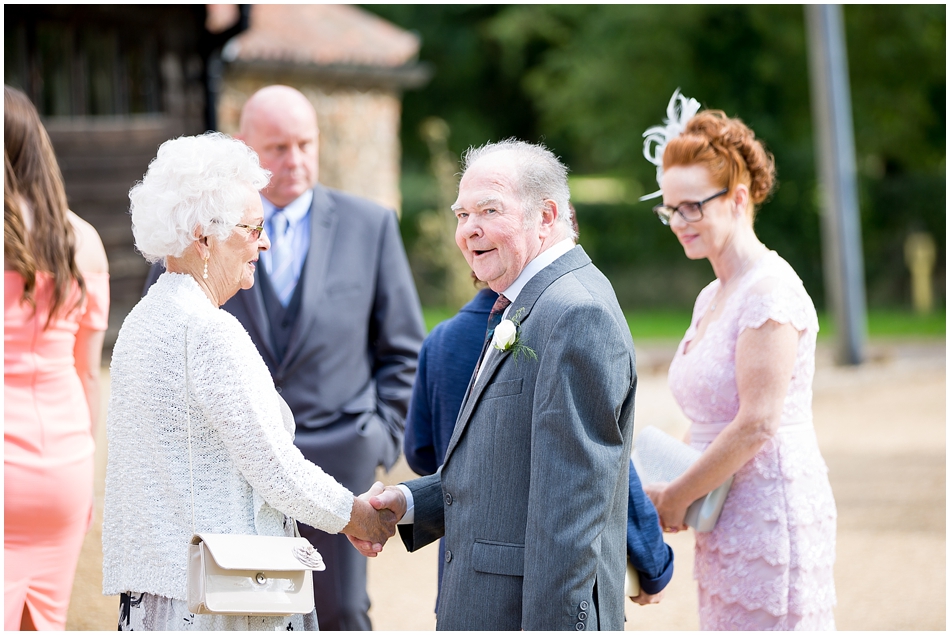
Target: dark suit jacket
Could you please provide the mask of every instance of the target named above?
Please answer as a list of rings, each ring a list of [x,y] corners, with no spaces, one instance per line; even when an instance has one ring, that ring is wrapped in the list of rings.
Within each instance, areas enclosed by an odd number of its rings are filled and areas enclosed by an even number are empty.
[[[532,277],[513,304],[509,315],[521,314],[520,341],[535,350],[538,359],[522,356],[516,361],[511,351],[491,354],[463,405],[439,473],[406,483],[415,498],[414,524],[400,526],[400,534],[410,552],[445,534],[445,561],[437,627],[448,630],[623,630],[629,456],[631,451],[636,381],[634,349],[628,328],[610,284],[578,246]]]
[[[420,305],[399,232],[396,214],[368,200],[316,185],[311,210],[311,246],[301,274],[302,294],[300,312],[282,360],[275,353],[259,279],[250,290],[241,290],[223,306],[244,325],[269,368],[277,388],[294,413],[302,452],[307,456],[306,430],[348,428],[364,442],[359,459],[370,478],[376,465],[391,467],[400,453],[405,420],[420,349],[425,333]],[[344,475],[353,471],[354,456],[336,454],[337,467],[324,456],[318,463],[350,488],[360,485]]]

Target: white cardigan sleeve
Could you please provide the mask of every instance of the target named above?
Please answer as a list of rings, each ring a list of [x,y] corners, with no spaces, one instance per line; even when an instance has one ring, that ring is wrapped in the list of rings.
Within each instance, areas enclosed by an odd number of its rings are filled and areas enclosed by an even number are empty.
[[[188,335],[188,369],[193,408],[220,439],[240,472],[255,491],[272,507],[292,517],[329,533],[338,533],[349,521],[354,495],[319,467],[305,459],[283,426],[278,394],[264,362],[247,333],[232,316],[221,310],[216,319],[191,324]]]

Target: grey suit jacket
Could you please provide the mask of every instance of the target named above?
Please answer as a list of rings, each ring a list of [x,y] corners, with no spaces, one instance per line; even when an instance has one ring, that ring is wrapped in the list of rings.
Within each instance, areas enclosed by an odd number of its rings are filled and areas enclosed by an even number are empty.
[[[628,461],[631,447],[636,383],[635,356],[630,333],[610,283],[578,246],[532,277],[510,309],[509,316],[522,309],[519,339],[537,353],[538,360],[495,351],[463,405],[440,472],[407,483],[415,501],[414,524],[399,526],[402,538],[410,552],[444,535],[446,552],[437,628],[448,630],[623,630],[624,620],[624,584]]]

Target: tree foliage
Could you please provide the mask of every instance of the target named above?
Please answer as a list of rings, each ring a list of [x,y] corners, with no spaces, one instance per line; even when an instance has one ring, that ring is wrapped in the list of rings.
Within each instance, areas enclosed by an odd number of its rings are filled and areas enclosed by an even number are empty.
[[[418,123],[431,114],[444,118],[452,129],[452,151],[510,136],[545,142],[578,174],[609,174],[631,181],[631,191],[653,191],[655,171],[642,157],[642,130],[661,121],[674,88],[748,123],[776,157],[780,185],[759,216],[756,229],[763,241],[790,261],[819,305],[824,301],[805,19],[800,5],[611,5],[375,5],[366,8],[422,36],[421,58],[434,64],[437,73],[428,88],[405,95],[403,138],[407,187],[404,194],[407,215],[433,204],[430,180],[424,173],[428,156],[418,134]],[[904,304],[909,294],[902,242],[909,230],[927,230],[938,241],[938,273],[945,262],[945,140],[946,134],[945,7],[941,5],[846,5],[845,14],[869,299],[876,304]],[[709,267],[688,263],[668,231],[653,220],[647,204],[632,199],[620,205],[577,205],[583,245],[614,281],[624,304],[680,304],[692,298],[699,286],[712,278]],[[943,299],[945,281],[938,277],[938,299]]]

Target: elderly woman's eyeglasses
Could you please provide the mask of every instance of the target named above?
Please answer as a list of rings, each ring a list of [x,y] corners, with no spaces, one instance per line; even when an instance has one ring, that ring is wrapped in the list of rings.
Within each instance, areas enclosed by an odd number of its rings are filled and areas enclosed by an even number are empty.
[[[254,240],[258,240],[264,230],[264,226],[253,226],[242,224],[238,224],[235,226],[249,230],[249,236]]]
[[[663,225],[669,225],[674,214],[679,213],[683,220],[690,223],[700,221],[703,217],[703,204],[727,193],[728,187],[698,202],[685,202],[675,207],[664,205],[654,206],[653,211]]]

